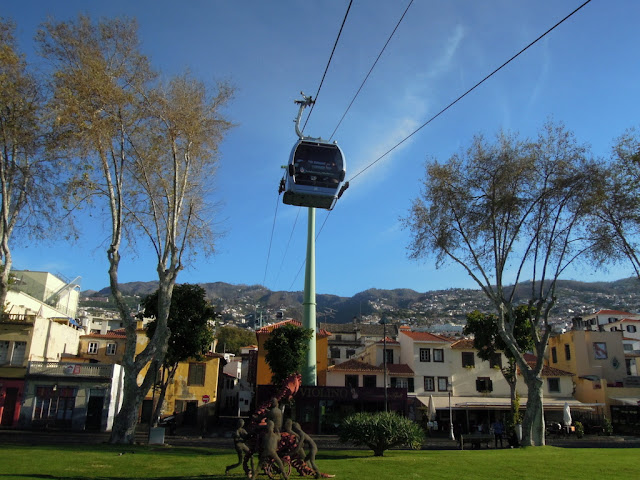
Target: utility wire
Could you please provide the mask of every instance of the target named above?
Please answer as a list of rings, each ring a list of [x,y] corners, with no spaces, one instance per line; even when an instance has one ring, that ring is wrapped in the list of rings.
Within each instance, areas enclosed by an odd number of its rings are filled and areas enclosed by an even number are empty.
[[[362,82],[356,93],[352,99],[337,125],[329,138],[330,141],[335,134],[363,87],[385,50],[388,45],[413,2],[413,0],[410,1],[387,40],[372,66]]]
[[[344,17],[339,31],[332,50],[330,57],[328,61],[323,75],[319,86],[315,96],[314,102],[311,106],[311,108],[302,129],[302,133],[305,129],[315,105],[315,101],[318,97],[329,68],[332,59],[335,51],[342,32],[344,26],[348,16],[353,0],[350,0],[347,10]]]
[[[300,215],[301,207],[299,207],[297,211],[297,212],[291,232],[286,246],[285,249],[285,254],[284,254],[277,274],[274,283],[278,284],[277,283],[285,261],[287,252],[291,243],[299,215]]]
[[[477,83],[433,116],[410,134],[384,153],[371,163],[351,177],[350,182],[363,173],[405,142],[414,135],[453,106],[511,62],[572,16],[589,3],[592,1],[587,0],[530,43]]]
[[[272,245],[273,240],[277,214],[278,208],[280,201],[280,193],[278,193],[276,200],[276,205],[275,209],[273,222],[270,239],[269,244],[265,269],[263,280],[263,285],[266,285],[266,279],[270,256]]]

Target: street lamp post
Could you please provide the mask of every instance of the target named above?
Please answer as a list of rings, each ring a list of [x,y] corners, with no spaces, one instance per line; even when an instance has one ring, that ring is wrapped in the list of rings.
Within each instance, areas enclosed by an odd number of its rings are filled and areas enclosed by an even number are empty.
[[[455,441],[452,413],[451,400],[453,384],[449,382],[447,385],[448,396],[449,404],[450,435],[450,440]]]

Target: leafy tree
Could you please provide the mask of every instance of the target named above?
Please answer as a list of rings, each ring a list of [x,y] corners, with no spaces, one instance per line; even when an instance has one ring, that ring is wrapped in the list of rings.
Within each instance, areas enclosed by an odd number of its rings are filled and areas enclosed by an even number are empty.
[[[256,332],[249,330],[232,326],[228,326],[226,327],[217,327],[215,335],[218,341],[215,349],[219,352],[229,352],[239,356],[241,348],[249,345],[253,345],[257,344]]]
[[[397,446],[407,446],[414,449],[419,449],[424,439],[424,433],[420,426],[414,422],[393,412],[380,412],[374,413],[362,412],[351,415],[344,420],[339,429],[339,438],[342,443],[352,443],[357,446],[364,445],[373,450],[375,456],[383,456],[385,450]]]
[[[511,406],[511,425],[519,424],[520,412],[516,389],[517,381],[517,369],[516,360],[499,333],[498,320],[496,315],[482,313],[476,310],[466,315],[466,323],[463,333],[467,335],[473,335],[474,348],[478,351],[478,356],[485,361],[490,361],[496,356],[504,354],[508,361],[507,365],[503,365],[500,369],[510,388]],[[526,352],[534,348],[534,343],[531,334],[531,326],[529,321],[528,306],[522,305],[514,308],[514,319],[516,323],[514,327],[514,336],[521,351]]]
[[[310,340],[313,334],[313,330],[299,327],[291,323],[287,323],[271,331],[269,337],[265,342],[264,346],[267,351],[266,356],[266,361],[272,372],[272,384],[279,385],[293,373],[300,373],[305,362]]]
[[[109,217],[109,237],[107,252],[110,287],[124,325],[127,338],[123,361],[125,376],[122,406],[115,419],[110,441],[114,443],[133,443],[139,408],[155,377],[154,369],[149,369],[139,385],[137,376],[150,361],[162,362],[166,353],[169,332],[167,325],[173,290],[178,274],[197,252],[210,253],[214,246],[207,193],[216,164],[219,144],[231,124],[222,118],[220,111],[231,98],[232,90],[227,84],[219,84],[212,95],[203,83],[184,75],[172,79],[166,84],[160,83],[146,56],[139,51],[136,22],[123,19],[100,20],[96,25],[88,17],[80,16],[74,21],[45,23],[38,35],[40,51],[54,66],[52,107],[59,129],[65,132],[66,144],[81,160],[76,181],[78,193],[101,203]],[[146,240],[157,257],[156,269],[159,286],[156,330],[144,350],[136,354],[136,322],[123,298],[118,281],[119,266],[127,247],[133,250],[140,237]]]
[[[0,17],[0,213],[0,306],[4,307],[9,286],[9,278],[12,266],[11,243],[19,237],[40,238],[53,230],[49,226],[56,225],[55,234],[72,231],[68,228],[61,228],[61,217],[55,213],[62,210],[56,206],[57,199],[64,198],[66,192],[64,186],[64,170],[55,156],[53,139],[45,110],[43,88],[37,77],[30,72],[23,55],[19,53],[14,36],[15,24]]]
[[[556,282],[564,270],[592,246],[584,231],[585,219],[589,213],[590,186],[598,168],[587,157],[587,151],[564,126],[547,122],[535,140],[523,141],[512,135],[500,134],[493,145],[480,136],[476,137],[467,151],[453,156],[445,163],[428,162],[422,195],[415,199],[405,225],[411,232],[410,256],[416,260],[435,254],[438,267],[448,260],[460,265],[480,287],[496,308],[499,334],[515,359],[527,385],[528,401],[523,424],[523,444],[544,445],[544,421],[541,372],[550,332],[549,313],[556,302]],[[529,281],[528,318],[537,359],[534,365],[528,365],[516,335],[515,292],[524,280]]]
[[[200,360],[209,351],[214,338],[211,324],[215,317],[215,309],[206,301],[206,291],[198,285],[183,284],[174,286],[167,326],[170,332],[167,352],[161,365],[160,393],[153,418],[155,422],[159,418],[168,385],[172,383],[179,363],[192,359]],[[158,290],[152,294],[146,297],[143,303],[145,317],[154,319],[147,326],[146,333],[149,338],[153,338],[157,325],[158,301]]]

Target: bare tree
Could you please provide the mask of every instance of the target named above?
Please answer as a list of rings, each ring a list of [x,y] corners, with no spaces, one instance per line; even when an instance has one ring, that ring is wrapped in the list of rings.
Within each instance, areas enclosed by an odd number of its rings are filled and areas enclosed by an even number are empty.
[[[640,280],[640,197],[637,192],[640,181],[640,135],[636,129],[630,128],[615,141],[611,162],[593,179],[592,196],[595,206],[590,229],[597,242],[593,253],[600,263],[615,261],[625,261],[630,263],[634,270],[636,277]]]
[[[123,362],[125,372],[123,404],[115,420],[110,442],[132,444],[141,403],[154,380],[155,368],[148,368],[140,384],[138,378],[150,363],[161,364],[166,354],[169,331],[167,324],[173,288],[184,261],[199,252],[207,253],[212,250],[213,242],[207,192],[217,159],[217,147],[231,124],[222,118],[221,110],[231,97],[232,89],[225,84],[219,85],[214,95],[209,94],[205,85],[184,75],[173,80],[166,86],[158,84],[147,58],[139,52],[136,22],[121,19],[103,20],[95,24],[82,15],[76,22],[46,23],[39,36],[42,53],[56,64],[54,105],[57,109],[59,123],[68,129],[68,138],[73,139],[79,155],[86,159],[78,184],[89,197],[102,197],[106,202],[112,223],[108,250],[110,287],[124,324],[127,338]],[[123,247],[133,248],[139,237],[146,239],[157,257],[158,303],[155,331],[145,348],[136,354],[137,323],[123,300],[118,281],[118,271]]]
[[[512,135],[500,134],[494,144],[489,144],[481,137],[476,137],[468,150],[462,154],[452,156],[446,163],[428,162],[422,195],[414,201],[405,225],[411,232],[410,256],[415,259],[436,255],[438,267],[447,259],[462,266],[492,302],[496,310],[500,335],[515,359],[528,387],[528,398],[523,427],[525,444],[544,445],[544,426],[541,373],[545,351],[550,333],[549,314],[556,301],[555,292],[557,278],[590,246],[581,233],[581,221],[587,213],[590,175],[594,170],[593,164],[586,158],[587,152],[563,126],[546,123],[535,141],[522,141]],[[528,287],[527,302],[536,362],[530,365],[518,343],[516,332],[515,293],[522,286]]]
[[[41,86],[36,76],[28,70],[28,66],[24,58],[18,51],[14,36],[15,25],[0,18],[0,192],[1,196],[0,215],[0,307],[5,305],[12,265],[11,244],[15,238],[44,238],[50,231],[49,226],[60,219],[57,201],[63,198],[62,180],[63,176],[55,157],[47,148],[51,140],[47,119],[43,106],[44,98]],[[58,223],[57,234],[66,232]],[[69,235],[71,230],[65,230]]]

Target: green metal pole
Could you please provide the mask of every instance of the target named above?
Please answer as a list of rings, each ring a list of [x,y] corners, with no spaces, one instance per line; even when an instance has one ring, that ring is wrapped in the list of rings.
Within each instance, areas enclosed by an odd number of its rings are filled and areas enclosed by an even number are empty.
[[[303,386],[317,386],[316,355],[316,299],[315,276],[315,208],[309,206],[308,211],[308,227],[307,250],[305,273],[304,300],[303,301],[303,327],[312,330],[313,334],[309,342],[309,348],[307,354],[306,364],[303,370],[302,375]]]

